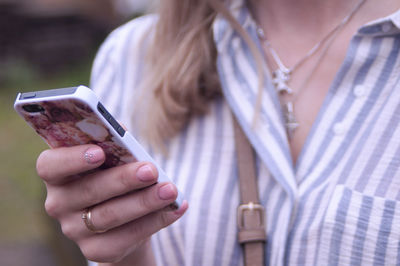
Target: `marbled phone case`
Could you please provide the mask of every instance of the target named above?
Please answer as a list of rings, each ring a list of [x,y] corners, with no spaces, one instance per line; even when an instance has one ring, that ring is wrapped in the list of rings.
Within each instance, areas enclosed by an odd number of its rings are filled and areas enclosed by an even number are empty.
[[[67,147],[84,144],[95,144],[101,146],[106,154],[106,160],[101,168],[108,168],[135,161],[135,158],[131,155],[129,151],[120,145],[115,137],[111,133],[109,129],[91,108],[87,104],[75,99],[64,99],[56,101],[44,101],[29,104],[36,104],[42,106],[42,111],[33,113],[28,112],[21,107],[23,106],[18,106],[18,111],[30,125],[48,144],[51,148],[63,147]]]

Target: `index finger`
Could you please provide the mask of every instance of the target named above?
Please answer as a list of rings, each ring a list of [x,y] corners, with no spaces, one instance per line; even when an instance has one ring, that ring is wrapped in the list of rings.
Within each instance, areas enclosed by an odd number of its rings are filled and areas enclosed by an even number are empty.
[[[62,184],[68,181],[67,177],[72,176],[92,170],[100,166],[105,160],[105,154],[101,147],[94,145],[78,145],[80,146],[57,148],[43,151],[38,157],[36,167],[38,175],[45,181],[50,184]]]

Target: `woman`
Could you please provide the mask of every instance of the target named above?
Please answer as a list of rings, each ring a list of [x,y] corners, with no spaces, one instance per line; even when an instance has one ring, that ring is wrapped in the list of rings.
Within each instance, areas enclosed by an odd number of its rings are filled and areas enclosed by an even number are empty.
[[[101,165],[105,156],[100,148],[92,145],[43,151],[37,162],[37,169],[47,186],[46,211],[60,221],[64,233],[78,244],[87,259],[112,265],[242,265],[242,250],[237,240],[236,209],[239,204],[239,188],[232,120],[236,118],[255,150],[260,200],[265,210],[267,241],[265,248],[265,263],[271,265],[324,265],[333,264],[392,265],[400,263],[400,196],[399,127],[400,85],[398,77],[400,66],[400,2],[395,0],[355,0],[319,1],[315,0],[215,1],[161,1],[159,15],[140,18],[125,25],[113,32],[100,50],[93,69],[92,86],[103,99],[107,107],[137,135],[141,141],[152,144],[156,159],[183,192],[190,205],[184,203],[179,210],[165,209],[177,196],[174,184],[155,184],[158,176],[153,165],[141,162],[89,174],[82,174]],[[91,213],[89,229],[81,218],[86,209]]]

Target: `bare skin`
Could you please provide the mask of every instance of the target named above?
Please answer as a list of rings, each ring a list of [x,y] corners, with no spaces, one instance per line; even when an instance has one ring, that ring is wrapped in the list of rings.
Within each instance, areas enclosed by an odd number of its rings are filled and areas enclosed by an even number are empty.
[[[318,42],[347,16],[360,0],[343,0],[331,1],[309,0],[271,0],[259,1],[250,1],[250,7],[257,21],[267,34],[268,39],[286,66],[290,67],[297,63]],[[389,15],[400,8],[400,3],[396,0],[387,0],[383,1],[373,0],[367,0],[337,36],[309,81],[298,94],[294,103],[295,115],[300,125],[290,141],[290,145],[293,162],[296,163],[298,157],[302,150],[304,143],[317,116],[329,88],[345,57],[349,43],[352,37],[362,25],[375,19]],[[317,61],[320,54],[318,52],[293,73],[290,87],[296,91],[301,87],[305,80],[310,74]],[[273,61],[269,50],[264,47],[264,52],[269,63]],[[288,99],[292,96],[282,96]],[[275,65],[269,67],[276,69]]]

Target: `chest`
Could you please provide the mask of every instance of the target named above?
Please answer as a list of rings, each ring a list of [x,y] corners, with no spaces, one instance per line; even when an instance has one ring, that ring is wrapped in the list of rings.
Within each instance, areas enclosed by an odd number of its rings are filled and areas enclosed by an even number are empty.
[[[374,91],[366,91],[364,97],[349,105],[346,114],[339,114],[344,119],[338,119],[336,105],[346,103],[347,94],[337,94],[331,100],[336,103],[323,108],[323,122],[316,120],[318,135],[312,132],[312,138],[302,159],[298,174],[295,201],[287,191],[287,183],[290,176],[279,176],[274,169],[275,165],[264,161],[263,154],[257,153],[258,167],[258,181],[261,202],[266,209],[268,243],[266,247],[267,261],[272,265],[327,265],[330,259],[338,260],[345,265],[350,264],[330,255],[353,250],[352,244],[360,237],[365,237],[362,242],[367,252],[373,254],[378,245],[387,247],[386,257],[394,256],[399,246],[389,244],[400,236],[399,228],[391,225],[400,222],[399,198],[400,194],[400,162],[398,158],[400,139],[396,138],[400,117],[396,115],[400,97],[386,92],[383,99],[366,105],[369,95]],[[241,265],[242,258],[241,249],[237,241],[236,209],[239,203],[239,187],[237,177],[236,158],[230,109],[225,102],[213,105],[208,116],[193,120],[187,129],[170,144],[170,158],[158,160],[189,201],[190,208],[185,217],[153,238],[162,265]],[[342,258],[361,259],[365,256],[358,252]],[[367,222],[366,231],[357,232],[357,224]],[[337,125],[338,121],[344,124],[343,131],[332,129],[331,125]],[[331,238],[345,231],[343,239]],[[390,224],[384,221],[389,216]],[[344,250],[337,251],[341,245]],[[391,127],[390,122],[397,126]]]
[[[288,138],[291,156],[294,164],[295,164],[318,114],[335,77],[346,56],[348,48],[346,44],[350,43],[351,35],[348,31],[338,36],[342,38],[337,40],[333,40],[327,43],[319,43],[319,49],[314,53],[304,53],[303,49],[291,46],[291,50],[275,49],[270,46],[262,45],[265,57],[272,76],[273,82],[277,90],[278,97],[282,107],[283,117],[294,126],[294,130],[288,129]],[[283,84],[288,87],[288,90],[279,90],[280,82],[283,79],[277,75],[277,69],[281,69],[283,65],[290,70],[290,74],[284,77],[287,79]],[[285,36],[276,35],[277,43],[284,42]],[[281,56],[278,55],[278,50],[281,52]],[[302,46],[307,46],[305,41]],[[285,64],[283,60],[291,64]],[[311,41],[308,46],[312,47]]]
[[[259,190],[262,203],[266,208],[268,244],[266,248],[267,260],[271,265],[327,265],[332,260],[344,265],[352,264],[347,259],[361,261],[370,254],[376,254],[377,260],[395,256],[399,250],[398,241],[400,233],[397,227],[391,225],[399,223],[400,173],[399,151],[400,147],[400,121],[399,46],[398,40],[387,40],[378,39],[365,42],[357,40],[348,48],[348,55],[331,83],[320,98],[304,144],[295,166],[291,163],[290,148],[285,134],[279,100],[273,88],[266,86],[258,125],[252,128],[252,121],[257,84],[256,76],[253,69],[247,65],[248,54],[235,53],[235,58],[230,54],[221,54],[218,63],[225,97],[223,101],[213,105],[208,116],[194,119],[185,131],[172,142],[170,159],[162,160],[162,166],[189,200],[190,208],[184,218],[158,235],[155,241],[159,251],[159,260],[173,262],[168,265],[241,265],[241,249],[237,242],[236,211],[239,200],[239,192],[231,116],[233,110],[256,152],[259,164]],[[342,258],[334,255],[342,253],[341,246],[350,254]],[[356,252],[359,242],[365,247],[364,253]],[[303,105],[314,104],[313,99],[310,95]],[[376,252],[382,246],[386,246],[386,254]],[[344,237],[335,238],[340,232]],[[317,83],[311,91],[317,91]],[[358,230],[359,223],[365,225]],[[385,217],[389,217],[390,223],[386,222]]]

